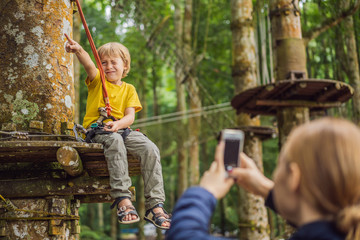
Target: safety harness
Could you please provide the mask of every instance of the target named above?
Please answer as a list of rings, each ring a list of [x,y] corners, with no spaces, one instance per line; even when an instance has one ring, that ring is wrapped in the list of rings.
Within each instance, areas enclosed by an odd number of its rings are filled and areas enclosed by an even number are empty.
[[[90,129],[87,130],[85,134],[86,134],[85,142],[90,143],[94,143],[93,139],[95,136],[96,135],[112,134],[114,132],[109,131],[105,131],[104,128],[105,127],[102,121],[100,124],[98,123],[99,119],[96,123],[91,124],[91,125]],[[123,132],[121,135],[125,143],[125,141],[127,136],[130,134],[131,130],[130,128],[123,128],[125,129],[120,129],[124,131]],[[101,118],[100,116],[99,120]]]

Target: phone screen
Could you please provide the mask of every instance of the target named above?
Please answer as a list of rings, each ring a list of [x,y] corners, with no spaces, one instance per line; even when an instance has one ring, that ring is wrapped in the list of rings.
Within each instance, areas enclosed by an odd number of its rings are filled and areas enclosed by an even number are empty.
[[[245,136],[243,131],[234,129],[224,129],[221,134],[221,138],[224,142],[225,143],[224,156],[224,162],[225,168],[227,171],[231,170],[231,169],[239,166],[239,153],[242,152],[243,148],[244,140],[244,136]]]
[[[238,161],[240,145],[240,140],[236,139],[226,139],[225,142],[224,161],[226,168],[228,168],[228,166],[235,167],[239,166],[238,165]]]

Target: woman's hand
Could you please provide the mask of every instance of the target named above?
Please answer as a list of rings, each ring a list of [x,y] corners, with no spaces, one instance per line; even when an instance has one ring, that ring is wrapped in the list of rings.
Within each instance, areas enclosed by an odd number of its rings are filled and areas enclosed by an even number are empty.
[[[235,178],[237,184],[246,190],[254,194],[259,195],[266,198],[269,192],[274,186],[273,181],[265,177],[263,174],[258,168],[253,160],[244,153],[240,153],[240,168],[234,168],[230,175],[230,176]]]
[[[215,196],[216,200],[221,198],[224,197],[234,183],[234,178],[227,178],[227,176],[224,165],[224,143],[225,142],[221,141],[216,148],[215,156],[215,160],[211,165],[208,171],[205,172],[200,181],[200,186],[204,188]]]

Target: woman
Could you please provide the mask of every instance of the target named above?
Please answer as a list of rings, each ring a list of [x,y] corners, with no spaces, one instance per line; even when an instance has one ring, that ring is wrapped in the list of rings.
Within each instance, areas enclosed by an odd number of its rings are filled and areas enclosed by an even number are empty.
[[[230,174],[236,181],[236,183],[248,191],[266,198],[266,205],[272,208],[298,228],[296,232],[289,239],[294,240],[316,240],[360,240],[360,129],[349,121],[330,118],[323,118],[300,126],[292,131],[280,154],[278,165],[274,174],[274,182],[266,178],[258,169],[253,161],[244,154],[241,154],[241,167],[233,170]],[[209,220],[216,203],[216,199],[223,197],[231,187],[233,180],[225,177],[223,159],[224,143],[220,143],[217,148],[214,163],[201,179],[200,186],[187,190],[177,204],[174,211],[171,229],[167,233],[168,239],[210,239],[211,237],[208,233]]]

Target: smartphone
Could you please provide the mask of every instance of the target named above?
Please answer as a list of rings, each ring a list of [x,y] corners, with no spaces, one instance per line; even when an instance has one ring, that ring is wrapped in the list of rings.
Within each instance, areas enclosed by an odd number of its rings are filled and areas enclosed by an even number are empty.
[[[245,136],[244,132],[242,130],[232,129],[225,129],[221,131],[221,141],[222,139],[225,143],[224,158],[224,163],[226,171],[228,171],[235,167],[237,167],[240,165],[239,158],[240,153],[243,151],[244,140]]]

